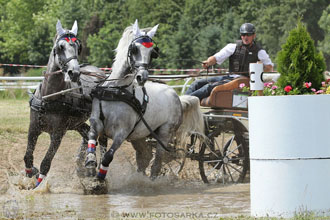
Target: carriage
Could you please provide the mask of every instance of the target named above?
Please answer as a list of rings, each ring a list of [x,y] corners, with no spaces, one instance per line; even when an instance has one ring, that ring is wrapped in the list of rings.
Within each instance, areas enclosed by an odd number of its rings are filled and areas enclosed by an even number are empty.
[[[239,86],[242,83],[248,86],[250,80],[246,77],[239,77],[231,82],[215,87],[212,91],[210,96],[201,101],[201,108],[203,113],[205,125],[205,131],[203,134],[192,132],[186,136],[184,141],[179,144],[174,140],[172,142],[173,151],[169,159],[162,163],[162,175],[172,175],[179,176],[183,168],[187,158],[198,163],[199,172],[201,178],[204,183],[222,183],[222,184],[247,182],[249,169],[249,146],[248,123],[247,92],[242,92]],[[148,142],[150,146],[155,146],[156,139],[150,138]]]

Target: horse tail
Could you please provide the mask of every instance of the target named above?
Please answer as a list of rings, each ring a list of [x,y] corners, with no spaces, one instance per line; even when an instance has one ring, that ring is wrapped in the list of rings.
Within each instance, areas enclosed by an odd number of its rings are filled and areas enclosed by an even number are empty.
[[[182,108],[183,116],[182,123],[178,129],[176,135],[177,140],[181,140],[181,145],[187,135],[194,133],[197,133],[204,137],[204,127],[205,127],[203,115],[200,108],[200,103],[199,98],[195,97],[196,96],[182,95],[184,96],[180,96],[180,99]]]

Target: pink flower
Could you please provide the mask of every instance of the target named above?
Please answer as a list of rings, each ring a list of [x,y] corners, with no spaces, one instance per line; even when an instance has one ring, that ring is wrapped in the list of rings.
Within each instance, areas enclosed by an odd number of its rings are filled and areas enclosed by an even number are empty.
[[[323,88],[324,86],[325,88],[326,84],[323,80],[322,85]]]
[[[266,87],[270,88],[273,84],[273,82],[266,82],[265,84],[264,82],[264,87]]]
[[[278,88],[275,84],[273,87],[272,85],[272,88],[270,89],[275,90]]]
[[[289,92],[292,90],[292,87],[289,85],[285,87],[284,90],[284,91],[288,93]]]
[[[312,83],[310,82],[305,82],[305,86],[306,88],[310,88],[312,85]]]
[[[313,92],[316,92],[316,89],[315,88],[311,88],[312,93]]]
[[[245,83],[241,83],[239,86],[240,89],[241,87],[241,89],[245,87]]]
[[[321,94],[325,92],[323,90],[319,90],[314,93],[316,94]]]

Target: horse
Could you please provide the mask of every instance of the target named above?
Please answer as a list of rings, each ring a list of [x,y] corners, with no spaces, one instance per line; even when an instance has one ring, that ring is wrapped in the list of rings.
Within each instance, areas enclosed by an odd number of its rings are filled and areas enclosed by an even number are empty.
[[[84,160],[84,153],[87,148],[89,125],[85,123],[90,116],[91,108],[91,99],[89,96],[91,88],[102,79],[106,77],[104,72],[96,67],[88,65],[81,67],[78,62],[78,55],[81,49],[80,41],[76,38],[78,29],[77,21],[74,22],[71,30],[63,29],[59,19],[56,25],[56,33],[53,46],[49,58],[46,71],[44,73],[44,79],[32,96],[30,100],[30,121],[28,133],[28,140],[26,152],[24,157],[25,167],[25,174],[29,177],[37,176],[37,180],[36,187],[40,184],[50,170],[51,163],[61,143],[61,141],[67,130],[77,130],[82,137],[82,143],[78,155],[80,160]],[[40,174],[38,169],[33,166],[33,154],[38,137],[43,132],[47,132],[50,136],[50,144],[47,152],[40,166]],[[73,90],[69,93],[56,95],[57,93],[70,88]],[[107,140],[101,138],[100,141],[101,148],[106,145]]]
[[[94,178],[101,183],[104,182],[110,164],[113,159],[115,153],[122,144],[124,140],[129,140],[136,151],[137,171],[144,173],[152,158],[152,150],[146,143],[146,138],[152,135],[158,140],[156,148],[156,152],[155,159],[151,167],[150,179],[156,179],[161,169],[162,159],[166,151],[170,151],[169,142],[176,137],[179,139],[182,134],[195,130],[201,133],[204,131],[204,122],[202,114],[199,107],[199,100],[192,96],[178,96],[174,89],[165,84],[147,81],[149,72],[148,70],[153,58],[157,58],[159,51],[158,47],[152,39],[158,27],[158,24],[152,28],[139,29],[137,19],[134,24],[125,29],[116,49],[116,54],[109,80],[99,85],[92,91],[93,97],[92,111],[90,119],[90,126],[87,156],[87,164],[95,164],[95,144],[99,135],[104,135],[112,139],[113,143],[107,152],[103,156],[99,170]],[[95,170],[95,166],[90,167]]]

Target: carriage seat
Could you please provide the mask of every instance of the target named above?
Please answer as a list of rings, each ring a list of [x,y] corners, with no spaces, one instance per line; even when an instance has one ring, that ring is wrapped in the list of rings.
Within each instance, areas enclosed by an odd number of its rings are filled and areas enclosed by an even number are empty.
[[[201,106],[216,108],[233,108],[233,95],[236,91],[237,92],[242,90],[238,86],[242,83],[249,87],[249,78],[247,77],[242,76],[242,77],[237,78],[230,82],[215,87],[211,92],[210,96],[201,100]]]

